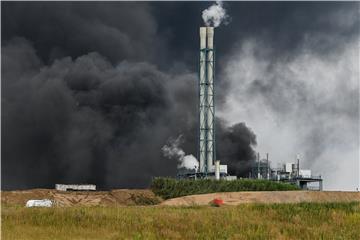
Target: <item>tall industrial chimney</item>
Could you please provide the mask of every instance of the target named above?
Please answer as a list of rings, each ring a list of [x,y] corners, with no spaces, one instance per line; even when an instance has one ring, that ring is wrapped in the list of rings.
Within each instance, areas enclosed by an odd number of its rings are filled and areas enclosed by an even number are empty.
[[[215,113],[214,102],[214,48],[213,40],[214,32],[214,27],[200,27],[200,56],[199,79],[199,150],[200,172],[207,173],[213,170],[214,160],[216,159],[215,152],[215,130],[214,117]]]

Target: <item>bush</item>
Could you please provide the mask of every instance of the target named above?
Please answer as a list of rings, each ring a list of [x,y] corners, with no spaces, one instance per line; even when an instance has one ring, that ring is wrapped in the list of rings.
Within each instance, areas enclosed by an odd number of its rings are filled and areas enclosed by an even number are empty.
[[[300,190],[297,186],[286,183],[283,183],[265,180],[245,179],[239,179],[231,181],[223,180],[203,179],[193,180],[187,179],[183,179],[179,180],[172,178],[157,177],[153,179],[150,187],[155,194],[162,197],[164,199],[166,199],[196,194],[201,194],[219,192],[227,192],[250,191],[277,191]]]
[[[155,205],[160,203],[161,201],[162,200],[158,198],[160,197],[151,197],[144,195],[139,194],[141,195],[132,194],[130,198],[135,204],[136,205]]]

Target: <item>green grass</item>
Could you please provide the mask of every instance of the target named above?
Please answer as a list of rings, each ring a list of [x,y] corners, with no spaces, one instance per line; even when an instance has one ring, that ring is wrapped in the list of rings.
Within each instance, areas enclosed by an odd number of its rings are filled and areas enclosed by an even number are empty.
[[[204,179],[192,180],[187,179],[179,180],[172,178],[167,178],[159,177],[153,179],[150,188],[156,195],[160,196],[164,199],[172,198],[189,195],[219,192],[227,192],[250,191],[277,191],[300,190],[297,186],[285,183],[281,183],[272,181],[264,180],[244,179],[240,179],[232,181]]]
[[[236,206],[226,206],[218,208],[193,206],[189,207],[169,207],[153,206],[141,207],[137,206],[127,207],[89,207],[55,208],[46,209],[38,208],[27,209],[23,207],[9,206],[2,206],[2,239],[28,240],[33,239],[115,239],[347,239],[360,239],[360,203],[301,203],[299,204],[247,204]]]

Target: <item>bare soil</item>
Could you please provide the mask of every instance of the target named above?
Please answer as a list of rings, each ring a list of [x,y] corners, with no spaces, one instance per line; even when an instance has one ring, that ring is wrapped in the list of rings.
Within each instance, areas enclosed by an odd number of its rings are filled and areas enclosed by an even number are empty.
[[[222,199],[225,205],[236,205],[244,203],[287,203],[310,202],[351,202],[355,201],[360,202],[360,192],[321,191],[323,192],[307,191],[278,191],[248,192],[230,192],[193,195],[170,199],[165,201],[155,195],[151,190],[145,189],[119,189],[108,191],[73,191],[65,192],[52,189],[33,189],[29,190],[7,191],[1,191],[1,203],[11,205],[20,205],[24,206],[29,199],[49,199],[53,200],[57,206],[121,206],[144,205],[152,205],[157,204],[171,206],[180,206],[207,205],[213,200],[217,198]]]
[[[360,192],[351,192],[329,191],[323,191],[319,192],[315,191],[265,191],[261,192],[233,192],[215,193],[207,194],[193,195],[170,199],[162,202],[161,205],[176,206],[206,205],[208,205],[212,200],[217,199],[222,199],[225,205],[236,205],[244,203],[288,203],[311,202],[360,202]]]
[[[28,200],[33,199],[50,199],[54,201],[57,206],[111,206],[122,205],[126,206],[131,205],[147,205],[158,204],[162,199],[156,196],[151,190],[143,189],[122,189],[107,191],[72,191],[66,192],[49,189],[33,189],[29,190],[9,191],[1,191],[1,204],[20,205],[25,205]]]

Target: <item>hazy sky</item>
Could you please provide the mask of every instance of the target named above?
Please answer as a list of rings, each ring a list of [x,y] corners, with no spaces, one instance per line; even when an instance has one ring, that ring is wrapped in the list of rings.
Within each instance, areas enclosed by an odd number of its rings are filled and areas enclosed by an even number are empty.
[[[197,112],[197,80],[199,37],[198,28],[203,25],[201,14],[212,2],[106,2],[60,2],[56,3],[36,2],[2,2],[2,189],[41,187],[52,187],[56,183],[94,183],[103,188],[146,187],[153,176],[175,176],[177,162],[163,157],[160,149],[169,139],[184,135],[182,147],[186,153],[196,156]],[[325,189],[353,190],[360,185],[359,174],[359,2],[223,2],[229,16],[227,25],[221,24],[215,31],[216,61],[216,98],[218,158],[235,174],[246,175],[257,150],[264,156],[267,152],[274,167],[279,163],[293,161],[297,153],[301,155],[301,166],[323,176]]]

